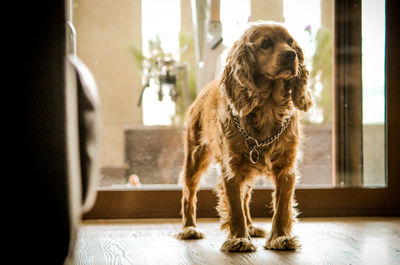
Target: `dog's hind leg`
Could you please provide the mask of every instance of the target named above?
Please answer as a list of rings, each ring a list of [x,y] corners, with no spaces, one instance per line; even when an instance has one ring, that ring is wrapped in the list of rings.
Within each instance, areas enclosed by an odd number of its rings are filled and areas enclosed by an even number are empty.
[[[246,221],[248,228],[249,233],[251,237],[265,237],[266,233],[267,233],[266,230],[258,226],[255,226],[253,223],[250,213],[250,207],[249,205],[251,200],[252,188],[251,186],[247,185],[247,186],[244,198],[244,209],[246,217]]]
[[[187,147],[185,156],[183,176],[183,180],[184,184],[182,198],[182,206],[181,211],[183,228],[175,237],[182,239],[196,239],[203,238],[204,234],[196,227],[196,203],[197,201],[196,194],[199,182],[202,174],[207,168],[210,162],[210,157],[207,151],[207,147],[203,145],[193,147],[191,143],[187,143]]]

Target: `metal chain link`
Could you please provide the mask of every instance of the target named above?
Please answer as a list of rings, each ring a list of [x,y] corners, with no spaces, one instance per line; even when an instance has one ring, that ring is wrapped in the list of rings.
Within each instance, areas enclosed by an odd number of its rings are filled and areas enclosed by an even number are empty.
[[[245,139],[247,143],[251,150],[249,154],[250,158],[250,161],[254,164],[258,163],[259,158],[260,148],[263,148],[270,145],[277,140],[280,136],[287,128],[290,123],[291,120],[293,115],[288,116],[284,121],[282,126],[280,129],[274,136],[270,137],[259,143],[255,138],[249,135],[247,131],[246,131],[241,127],[239,118],[235,115],[232,112],[232,114],[235,124],[239,131]]]

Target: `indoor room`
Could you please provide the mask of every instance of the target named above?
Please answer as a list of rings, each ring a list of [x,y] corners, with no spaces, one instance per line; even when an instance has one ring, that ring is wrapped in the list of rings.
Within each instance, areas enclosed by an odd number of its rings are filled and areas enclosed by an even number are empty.
[[[27,83],[26,109],[28,153],[35,154],[29,163],[34,182],[42,194],[29,203],[39,205],[36,237],[47,236],[52,240],[51,250],[38,250],[36,254],[54,264],[400,264],[400,183],[399,150],[400,146],[399,91],[399,9],[395,1],[355,0],[120,0],[57,0],[38,12],[41,28],[33,39]]]

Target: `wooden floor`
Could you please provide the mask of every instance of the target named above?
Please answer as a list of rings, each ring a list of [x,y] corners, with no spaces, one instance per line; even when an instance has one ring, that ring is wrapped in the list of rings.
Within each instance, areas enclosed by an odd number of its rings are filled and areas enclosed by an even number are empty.
[[[280,264],[368,264],[381,265],[400,264],[400,218],[304,218],[294,225],[294,233],[300,237],[303,246],[301,250],[289,252],[264,250],[265,238],[252,238],[258,250],[252,253],[226,253],[219,250],[226,236],[224,232],[219,230],[218,220],[214,219],[198,220],[198,226],[208,235],[203,240],[195,240],[181,241],[174,238],[173,234],[179,231],[180,225],[180,220],[140,220],[84,221],[79,231],[75,252],[75,263],[82,265],[119,264],[166,264],[170,265],[181,264]],[[271,225],[270,219],[256,219],[256,223],[270,229]]]

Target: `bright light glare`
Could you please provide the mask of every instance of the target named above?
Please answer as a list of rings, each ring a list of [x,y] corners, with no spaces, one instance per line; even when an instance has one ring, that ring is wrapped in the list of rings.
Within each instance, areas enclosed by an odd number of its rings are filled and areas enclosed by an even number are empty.
[[[385,116],[385,101],[384,97],[385,73],[385,1],[367,0],[362,0],[362,58],[363,112],[363,124],[383,124]]]
[[[164,52],[176,55],[179,49],[180,14],[180,0],[170,0],[166,1],[162,0],[147,0],[142,2],[142,48],[144,56],[150,56],[148,45],[149,40],[153,40],[158,36],[161,41],[161,46]],[[143,125],[172,125],[172,118],[175,112],[175,104],[171,99],[167,90],[169,88],[163,88],[165,93],[162,101],[158,101],[158,93],[159,89],[158,85],[153,82],[146,90],[143,96]]]

